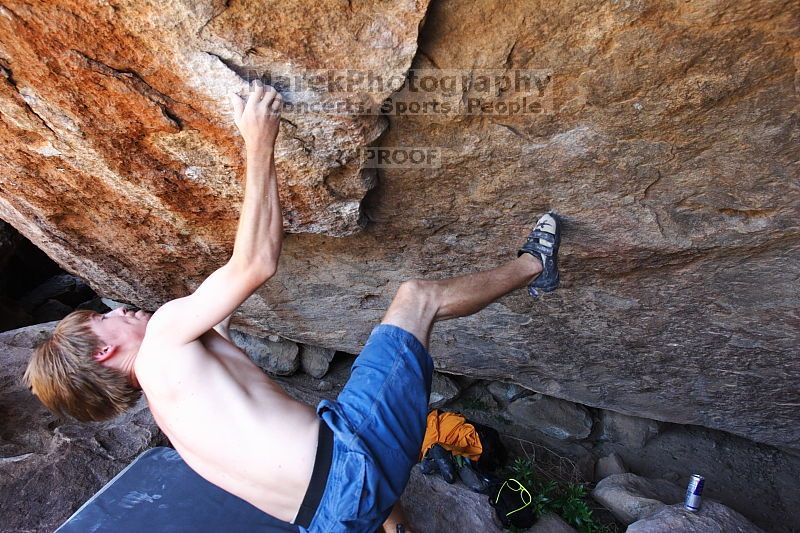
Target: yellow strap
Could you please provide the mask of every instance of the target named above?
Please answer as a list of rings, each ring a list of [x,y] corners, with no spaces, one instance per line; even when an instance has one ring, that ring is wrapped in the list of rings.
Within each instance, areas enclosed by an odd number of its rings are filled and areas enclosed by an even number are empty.
[[[531,504],[532,500],[531,496],[528,490],[517,480],[513,478],[509,478],[511,479],[506,480],[498,491],[495,503],[496,505],[498,503],[500,494],[504,488],[508,485],[510,490],[517,492],[521,492],[521,496],[523,503],[525,500],[524,495],[527,494],[528,496],[528,501],[521,507],[505,514],[508,516],[519,511],[525,508]],[[507,481],[513,481],[517,483],[520,489],[514,489],[509,486]]]

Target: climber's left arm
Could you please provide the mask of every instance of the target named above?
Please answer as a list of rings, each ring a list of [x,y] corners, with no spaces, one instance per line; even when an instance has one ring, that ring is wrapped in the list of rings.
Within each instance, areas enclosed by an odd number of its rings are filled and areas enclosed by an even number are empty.
[[[149,321],[147,330],[149,338],[158,338],[161,345],[172,344],[181,345],[193,342],[206,332],[222,322],[276,272],[283,242],[283,223],[274,158],[274,147],[279,128],[279,121],[282,99],[274,89],[255,81],[246,103],[237,95],[233,95],[235,121],[244,138],[246,150],[246,180],[243,202],[231,259],[209,276],[191,295],[167,302],[155,312]]]

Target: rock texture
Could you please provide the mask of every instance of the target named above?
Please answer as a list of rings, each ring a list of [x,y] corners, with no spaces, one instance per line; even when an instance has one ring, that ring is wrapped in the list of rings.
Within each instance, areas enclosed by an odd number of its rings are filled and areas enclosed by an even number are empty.
[[[611,411],[603,410],[600,414],[598,422],[598,440],[606,440],[632,448],[640,448],[645,446],[649,440],[658,434],[659,430],[658,422],[653,420],[629,416]]]
[[[6,266],[8,260],[16,248],[22,237],[8,224],[6,222],[0,221],[0,271]]]
[[[621,457],[617,453],[612,453],[597,460],[594,475],[594,480],[598,482],[612,475],[629,473]]]
[[[496,382],[492,382],[487,387],[489,391],[496,400],[504,404],[513,401],[530,392],[522,387],[514,383]]]
[[[549,512],[540,517],[534,525],[526,531],[529,533],[575,533],[578,531],[571,526],[559,516],[553,513]]]
[[[434,372],[432,381],[431,392],[429,399],[429,408],[433,409],[437,409],[443,406],[457,397],[461,391],[457,383],[451,378],[438,372]]]
[[[549,69],[551,112],[516,116],[421,115],[380,118],[286,114],[277,152],[287,229],[301,233],[287,238],[280,272],[242,310],[248,326],[327,348],[356,353],[403,278],[440,277],[491,267],[510,256],[539,212],[553,208],[565,217],[562,288],[536,303],[519,290],[473,318],[438,325],[431,342],[436,365],[445,372],[515,382],[535,391],[628,414],[725,430],[765,443],[800,449],[796,310],[800,252],[797,177],[800,4],[789,1],[618,2],[614,3],[440,0],[286,3],[200,1],[163,4],[132,2],[33,4],[21,0],[3,2],[0,20],[0,214],[66,268],[88,279],[101,294],[151,309],[190,290],[228,257],[242,188],[240,151],[223,97],[228,89],[242,87],[247,68],[262,70],[346,67],[403,75],[409,66],[434,69]],[[372,141],[384,146],[429,146],[441,149],[441,169],[385,169],[376,188],[362,201],[372,182],[359,149]],[[368,226],[358,234],[359,202]]]
[[[573,403],[542,395],[537,394],[532,396],[521,398],[509,404],[508,412],[515,423],[525,427],[535,429],[556,439],[569,440],[578,440],[588,437],[592,429],[592,418],[588,411],[585,407]]]
[[[693,513],[685,510],[681,504],[666,507],[656,513],[634,523],[629,526],[625,533],[670,533],[679,531],[683,533],[764,533],[761,529],[755,526],[744,517],[735,511],[717,502],[707,501],[698,513]]]
[[[272,5],[256,2],[229,3],[209,0],[165,5],[136,2],[44,4],[5,2],[0,13],[0,135],[3,145],[0,215],[59,261],[121,299],[151,304],[205,276],[229,254],[241,197],[242,159],[227,101],[228,92],[245,90],[248,77],[268,78],[305,69],[366,69],[386,77],[403,77],[416,51],[418,30],[428,2],[413,0],[391,5],[368,1],[351,8],[336,1],[310,6],[300,0]],[[285,111],[276,153],[287,230],[347,235],[361,229],[360,202],[374,182],[374,172],[364,172],[365,147],[386,128],[386,120],[378,116],[357,117]],[[312,90],[286,94],[290,102],[313,104],[319,99]],[[391,94],[388,86],[372,95],[380,100]],[[155,285],[147,277],[157,271],[162,279]]]
[[[489,533],[501,533],[503,529],[495,515],[495,511],[489,504],[487,496],[471,492],[461,484],[450,485],[437,475],[425,476],[416,465],[412,471],[409,482],[400,500],[409,521],[414,530],[434,533],[456,531],[477,531]]]
[[[325,348],[311,345],[303,345],[300,353],[302,370],[315,378],[323,378],[328,371],[329,366],[335,355],[335,350]]]
[[[467,412],[491,412],[499,409],[499,404],[492,394],[489,392],[487,384],[482,382],[474,382],[460,392],[454,404],[457,408],[462,408]]]
[[[243,350],[256,364],[266,372],[276,375],[285,376],[292,375],[300,368],[301,362],[299,354],[300,350],[297,344],[287,339],[272,335],[266,338],[257,337],[231,328],[231,338],[237,346]]]
[[[800,520],[800,508],[796,502],[800,501],[800,456],[792,453],[783,453],[772,447],[757,443],[726,433],[697,427],[668,425],[643,448],[629,449],[610,442],[600,443],[593,452],[604,455],[614,452],[620,455],[630,470],[648,478],[665,478],[682,488],[687,486],[689,475],[696,472],[706,476],[704,496],[731,507],[765,530],[777,533],[795,533]]]
[[[50,414],[22,384],[20,379],[35,344],[51,331],[55,322],[11,331],[0,334],[0,434],[0,511],[2,531],[53,531],[85,501],[140,453],[151,446],[163,444],[167,441],[158,429],[144,401],[120,417],[105,423],[83,424],[59,419]]]
[[[591,494],[593,498],[611,511],[614,516],[624,524],[628,525],[642,518],[649,516],[667,505],[683,501],[684,490],[669,481],[657,479],[650,479],[628,473],[612,475],[601,480],[593,490]]]

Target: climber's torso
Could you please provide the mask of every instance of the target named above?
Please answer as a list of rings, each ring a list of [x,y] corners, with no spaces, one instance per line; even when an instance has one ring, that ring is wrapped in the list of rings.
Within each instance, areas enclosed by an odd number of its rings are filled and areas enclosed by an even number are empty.
[[[294,400],[272,381],[238,348],[212,329],[196,341],[176,349],[160,349],[159,339],[145,337],[136,361],[136,374],[157,423],[189,466],[204,478],[281,520],[292,521],[300,507],[312,474],[317,444],[319,421],[313,408]]]

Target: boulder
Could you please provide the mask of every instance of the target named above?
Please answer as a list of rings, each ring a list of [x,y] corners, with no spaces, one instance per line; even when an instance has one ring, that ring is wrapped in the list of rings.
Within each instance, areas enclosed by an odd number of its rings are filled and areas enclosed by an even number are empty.
[[[606,440],[633,448],[643,448],[649,440],[659,433],[659,423],[654,420],[626,415],[612,411],[601,410],[598,422],[598,439]]]
[[[91,310],[103,314],[111,310],[104,302],[102,298],[98,297],[86,301],[78,305],[75,309],[82,309]]]
[[[91,289],[84,281],[77,277],[70,274],[65,273],[56,275],[46,280],[30,291],[19,298],[19,303],[23,309],[30,312],[43,304],[49,300],[56,300],[69,307],[73,308],[85,301],[93,297],[93,293]]]
[[[4,297],[0,296],[0,332],[19,328],[32,323],[32,317],[18,306],[17,302]]]
[[[591,406],[671,422],[715,428],[776,446],[800,450],[800,417],[796,397],[796,286],[800,271],[800,240],[797,234],[796,98],[798,2],[546,2],[532,7],[524,0],[307,2],[289,0],[276,9],[271,3],[200,0],[191,2],[45,2],[3,6],[0,16],[0,215],[72,273],[90,281],[98,293],[151,310],[190,291],[229,258],[242,196],[243,157],[225,95],[244,88],[250,71],[276,73],[341,68],[404,80],[412,68],[476,79],[483,74],[532,72],[545,101],[531,112],[484,115],[429,113],[352,116],[295,109],[284,112],[276,156],[287,237],[279,271],[243,308],[243,320],[260,335],[269,332],[356,354],[400,282],[415,276],[436,279],[494,267],[511,257],[539,214],[553,208],[565,220],[561,288],[534,302],[520,289],[471,318],[437,324],[430,343],[439,370],[495,381],[513,381],[528,389]],[[441,157],[436,168],[383,168],[378,184],[363,152],[368,147],[435,147]],[[343,97],[313,91],[284,91],[290,103],[335,103]],[[508,104],[526,88],[491,86],[482,103]],[[382,101],[400,92],[389,83],[371,95]]]
[[[108,298],[101,298],[101,303],[112,310],[128,305],[125,303]]]
[[[304,344],[300,351],[301,366],[303,371],[316,378],[323,378],[328,371],[330,363],[333,359],[335,354],[335,350],[312,345]]]
[[[599,482],[609,476],[628,473],[628,471],[621,457],[617,453],[612,453],[599,459],[598,460],[595,467],[595,481]]]
[[[527,533],[575,533],[578,531],[571,526],[557,514],[551,512],[547,512],[538,518],[538,519],[532,527],[526,530]]]
[[[582,454],[574,461],[575,469],[575,473],[577,474],[579,481],[590,482],[595,482],[595,475],[597,459],[587,450],[587,452]]]
[[[155,424],[144,400],[124,414],[108,422],[85,424],[55,417],[23,386],[20,379],[34,346],[55,328],[54,322],[0,333],[0,419],[4,420],[0,428],[0,514],[3,518],[1,529],[5,531],[53,531],[99,489],[143,451],[153,446],[166,444],[166,439]]]
[[[260,367],[266,372],[282,376],[292,375],[300,368],[299,346],[290,340],[275,336],[264,338],[254,336],[232,328],[230,332],[232,341],[240,348]]]
[[[5,268],[9,259],[11,258],[19,243],[22,239],[18,232],[9,224],[1,220],[0,221],[0,272]]]
[[[522,426],[537,430],[552,437],[563,440],[578,440],[586,438],[590,434],[592,427],[592,417],[585,407],[571,402],[539,394],[518,399],[508,405],[508,413],[514,422]]]
[[[460,393],[460,389],[457,383],[451,377],[434,371],[432,382],[431,392],[429,400],[429,408],[434,409],[439,409],[457,397]]]
[[[650,479],[628,473],[612,475],[601,480],[590,494],[594,499],[610,510],[615,517],[623,523],[627,525],[652,514],[668,505],[683,501],[685,491],[671,482],[661,479]]]
[[[44,302],[35,309],[33,313],[34,322],[41,323],[53,321],[57,321],[63,318],[71,312],[74,309],[58,300],[50,299]]]
[[[352,6],[337,4],[311,6],[298,0],[281,8],[289,15],[267,29],[254,21],[277,19],[273,7],[266,4],[221,4],[207,0],[196,3],[160,6],[132,3],[117,9],[79,3],[54,10],[5,10],[0,35],[26,30],[17,38],[3,38],[2,109],[9,121],[4,140],[15,138],[20,152],[4,159],[14,174],[6,183],[18,183],[10,197],[25,187],[15,179],[26,174],[22,151],[35,158],[39,176],[48,175],[49,194],[77,217],[70,225],[114,237],[114,245],[102,238],[90,241],[144,259],[151,245],[173,255],[192,250],[193,261],[204,248],[210,259],[223,253],[177,236],[208,224],[218,230],[202,239],[226,244],[236,218],[235,200],[241,199],[240,175],[243,163],[226,95],[232,91],[246,92],[249,79],[260,77],[282,89],[286,103],[276,157],[282,175],[281,188],[287,230],[343,235],[361,231],[360,201],[374,184],[374,172],[366,172],[366,147],[386,128],[386,120],[374,112],[363,115],[336,107],[361,96],[339,82],[349,69],[370,72],[381,80],[364,93],[379,104],[401,84],[416,49],[416,38],[428,2],[405,2],[389,5],[372,1]],[[154,238],[143,243],[137,230],[142,224],[161,235],[176,235],[169,244]],[[193,206],[180,218],[167,216],[179,206]],[[115,190],[113,201],[100,195],[106,189]],[[109,216],[95,218],[89,211],[107,212]],[[120,261],[108,258],[102,270]],[[110,230],[115,223],[129,231]],[[62,65],[51,71],[52,60]]]
[[[523,395],[532,392],[514,383],[494,381],[487,386],[489,391],[497,401],[503,404],[506,404],[515,400]]]
[[[459,408],[468,411],[485,413],[496,410],[499,406],[493,395],[488,390],[486,383],[481,381],[476,381],[463,390],[457,401]]]
[[[666,480],[670,481],[671,482],[677,483],[681,477],[681,476],[678,472],[672,471],[666,471],[661,477]]]
[[[643,449],[631,449],[609,442],[598,443],[594,450],[600,456],[615,452],[621,456],[629,470],[645,477],[666,479],[685,489],[691,474],[698,473],[706,476],[706,495],[736,510],[764,530],[776,533],[795,533],[787,524],[800,524],[800,506],[794,505],[800,498],[800,455],[789,453],[727,433],[694,426],[669,425]]]
[[[740,514],[726,506],[710,500],[704,500],[701,509],[696,513],[685,510],[682,504],[667,506],[654,513],[631,524],[625,533],[672,533],[676,532],[687,533],[763,533],[763,530],[753,524]]]
[[[412,469],[409,481],[401,498],[401,503],[411,527],[415,531],[430,533],[461,532],[502,533],[503,531],[494,510],[489,504],[487,496],[472,492],[460,483],[450,485],[437,475],[427,476],[421,473],[419,464]]]

